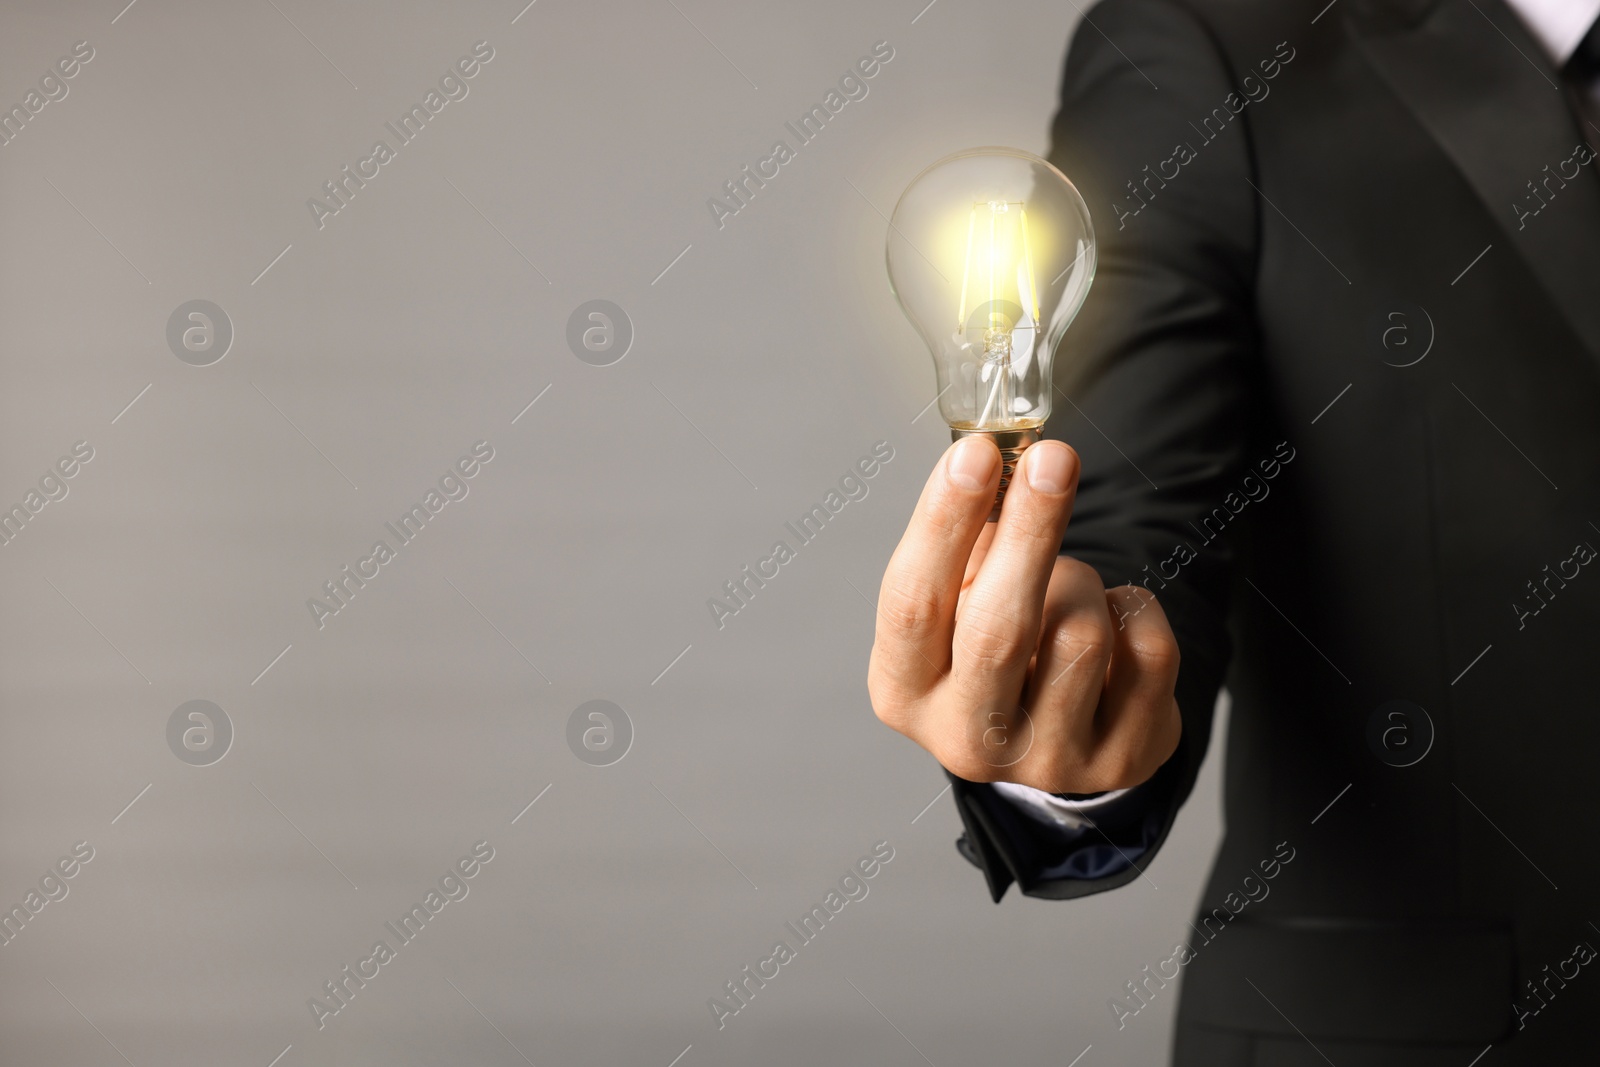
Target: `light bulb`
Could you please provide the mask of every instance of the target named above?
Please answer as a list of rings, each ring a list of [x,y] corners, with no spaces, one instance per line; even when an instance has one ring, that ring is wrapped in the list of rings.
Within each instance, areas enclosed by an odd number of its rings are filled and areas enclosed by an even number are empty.
[[[1095,242],[1088,208],[1072,183],[1049,162],[1016,148],[984,147],[959,152],[934,163],[912,181],[895,207],[887,239],[887,263],[891,286],[902,308],[931,351],[937,371],[938,405],[955,439],[987,434],[1000,449],[1004,466],[991,520],[998,518],[1000,504],[1022,451],[1037,440],[1052,407],[1054,351],[1089,291],[1096,264]]]

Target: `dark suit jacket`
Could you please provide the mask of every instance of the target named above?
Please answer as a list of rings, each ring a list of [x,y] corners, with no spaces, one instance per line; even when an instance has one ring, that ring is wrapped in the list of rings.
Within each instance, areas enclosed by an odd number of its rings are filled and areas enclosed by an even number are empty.
[[[1149,846],[1137,865],[1100,879],[1043,877],[1062,849],[1044,829],[1008,815],[990,788],[956,781],[967,855],[983,868],[996,901],[1013,880],[1027,895],[1066,899],[1131,883],[1170,829],[1206,751],[1214,700],[1224,681],[1233,699],[1225,765],[1225,837],[1188,944],[1146,974],[1181,974],[1178,1064],[1465,1064],[1494,1041],[1484,1067],[1593,1061],[1600,964],[1586,965],[1600,941],[1600,714],[1600,565],[1589,564],[1600,541],[1600,186],[1560,75],[1501,0],[1361,5],[1359,0],[1108,0],[1087,13],[1068,55],[1051,158],[1083,191],[1099,236],[1099,277],[1058,355],[1056,415],[1048,429],[1081,451],[1085,471],[1063,550],[1096,565],[1108,585],[1148,581],[1180,638],[1183,740],[1177,755],[1137,793],[1143,816],[1105,834]],[[1162,987],[1137,973],[1138,988],[1107,988],[1129,1010]],[[1263,867],[1287,848],[1293,856],[1267,884]]]

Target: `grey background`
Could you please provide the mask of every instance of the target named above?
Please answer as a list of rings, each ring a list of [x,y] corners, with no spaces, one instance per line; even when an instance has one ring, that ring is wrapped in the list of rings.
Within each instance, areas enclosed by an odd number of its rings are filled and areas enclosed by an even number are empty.
[[[992,142],[1043,151],[1073,3],[734,4],[692,0],[391,4],[110,2],[5,4],[0,99],[9,108],[79,39],[96,55],[0,156],[0,321],[4,322],[0,500],[8,507],[80,439],[96,456],[0,555],[0,902],[10,909],[73,842],[88,840],[96,856],[0,955],[0,1058],[7,1064],[545,1064],[1062,1063],[1156,1063],[1166,1054],[1172,991],[1117,1032],[1106,1000],[1181,937],[1219,831],[1215,757],[1147,879],[1083,902],[988,901],[979,875],[951,849],[959,827],[936,764],[873,718],[863,685],[879,577],[929,468],[949,439],[930,402],[934,370],[884,281],[884,214],[921,166],[956,148]],[[480,838],[497,850],[470,888],[319,1032],[306,1004]],[[881,439],[896,451],[870,487],[719,633],[705,604]],[[896,850],[882,874],[720,1033],[706,1005],[880,839]],[[481,438],[496,457],[346,608],[319,630],[305,604]],[[705,204],[881,40],[896,50],[869,88],[720,231]],[[319,232],[305,205],[481,39],[496,51],[469,87]],[[597,297],[624,307],[636,333],[627,358],[601,369],[575,359],[564,338],[571,310]],[[614,766],[586,766],[566,746],[567,716],[590,699],[614,700],[633,721],[633,750]],[[167,316],[193,298],[219,303],[236,331],[226,358],[197,369],[167,350]],[[190,767],[166,747],[167,718],[193,698],[225,708],[236,736],[221,762]]]

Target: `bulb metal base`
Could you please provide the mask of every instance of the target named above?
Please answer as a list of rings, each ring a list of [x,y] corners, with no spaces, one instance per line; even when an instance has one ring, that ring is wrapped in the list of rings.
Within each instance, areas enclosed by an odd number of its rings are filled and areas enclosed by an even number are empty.
[[[989,522],[998,521],[1004,496],[1023,452],[1042,437],[1039,427],[1032,428],[997,430],[952,428],[952,442],[968,437],[986,437],[995,443],[1001,454],[1002,468],[993,508],[988,518]]]

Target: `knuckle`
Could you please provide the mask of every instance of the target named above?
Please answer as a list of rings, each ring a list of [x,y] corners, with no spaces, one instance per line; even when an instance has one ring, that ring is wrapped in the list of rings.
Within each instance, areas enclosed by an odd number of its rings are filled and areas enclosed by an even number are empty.
[[[981,601],[970,601],[964,610],[956,631],[958,642],[972,667],[983,671],[1006,672],[1025,666],[1032,654],[1023,639],[1021,628],[1013,618]]]
[[[900,732],[904,732],[903,727],[906,718],[905,711],[905,703],[901,698],[898,686],[886,679],[875,661],[868,675],[868,689],[869,701],[877,718],[886,725]]]
[[[891,631],[911,636],[920,636],[930,632],[942,622],[948,612],[943,599],[933,585],[925,580],[909,577],[901,577],[892,582],[886,582],[880,593],[878,609],[881,620]]]
[[[1182,726],[1176,703],[1169,698],[1161,711],[1154,710],[1116,737],[1108,739],[1096,753],[1092,765],[1092,775],[1097,783],[1094,788],[1101,790],[1130,788],[1148,781],[1176,750],[1181,736]]]
[[[1142,632],[1129,638],[1130,652],[1143,669],[1164,679],[1176,678],[1181,661],[1181,652],[1177,641],[1170,631],[1164,628],[1155,632]]]
[[[1165,614],[1155,593],[1141,585],[1125,584],[1106,589],[1107,606],[1116,621],[1118,630],[1127,628],[1131,625],[1137,625],[1144,629],[1166,628]]]
[[[972,509],[970,505],[959,499],[949,492],[936,492],[927,500],[922,515],[922,520],[934,533],[943,538],[953,538],[963,523],[968,519]]]
[[[1053,630],[1052,639],[1057,657],[1065,656],[1068,661],[1083,666],[1103,668],[1110,658],[1113,642],[1110,632],[1098,619],[1075,618],[1060,622]]]
[[[880,702],[875,700],[873,706],[876,717],[882,724],[895,732],[907,737],[911,737],[913,732],[912,721],[902,706]]]
[[[1055,565],[1059,577],[1073,587],[1083,587],[1104,590],[1104,585],[1098,571],[1094,567],[1075,557],[1067,555],[1057,556]]]
[[[910,682],[884,658],[876,645],[869,663],[867,682],[869,701],[878,720],[895,731],[911,737],[915,731],[918,711],[929,694]]]
[[[1047,542],[1054,545],[1059,539],[1060,512],[1052,502],[1030,494],[1019,502],[1020,506],[1007,518],[1007,535],[1030,542]]]

